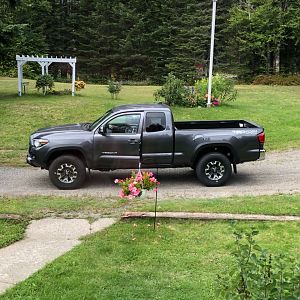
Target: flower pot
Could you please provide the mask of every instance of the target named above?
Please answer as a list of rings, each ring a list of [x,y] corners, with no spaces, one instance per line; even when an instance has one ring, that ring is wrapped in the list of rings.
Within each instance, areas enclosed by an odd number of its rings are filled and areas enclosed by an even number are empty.
[[[142,189],[141,192],[138,197],[143,198],[145,198],[146,194],[146,191],[148,190]]]

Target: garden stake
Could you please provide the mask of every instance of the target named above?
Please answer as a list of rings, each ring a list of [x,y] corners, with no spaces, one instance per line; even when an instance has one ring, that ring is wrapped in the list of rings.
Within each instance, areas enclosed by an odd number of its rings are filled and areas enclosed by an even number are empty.
[[[155,209],[154,224],[154,232],[156,229],[156,223],[157,207],[158,191],[158,185],[156,181],[156,185],[155,200]],[[156,179],[158,179],[158,167],[157,170],[157,174]]]

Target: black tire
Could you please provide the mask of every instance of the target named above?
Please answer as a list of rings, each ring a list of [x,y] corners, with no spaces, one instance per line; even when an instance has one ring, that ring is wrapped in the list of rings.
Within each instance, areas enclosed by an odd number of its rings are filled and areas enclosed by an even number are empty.
[[[82,186],[86,178],[86,167],[83,161],[79,158],[75,156],[71,155],[62,155],[55,159],[51,164],[49,168],[49,176],[51,181],[57,188],[65,190],[77,189]]]
[[[228,180],[231,176],[232,172],[232,167],[229,159],[224,155],[218,152],[214,153],[207,154],[200,159],[195,169],[197,177],[201,183],[207,186],[212,187],[216,187],[224,185]]]

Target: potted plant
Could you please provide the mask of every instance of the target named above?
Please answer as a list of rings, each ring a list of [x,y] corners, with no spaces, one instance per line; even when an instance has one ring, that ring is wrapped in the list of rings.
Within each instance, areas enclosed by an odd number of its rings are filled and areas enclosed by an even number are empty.
[[[145,191],[150,190],[155,190],[159,184],[160,184],[155,177],[152,172],[144,171],[132,171],[131,175],[130,177],[123,180],[124,179],[115,179],[114,182],[120,186],[121,186],[121,190],[119,194],[120,198],[127,198],[131,200],[132,199],[136,197],[140,197],[144,195]]]

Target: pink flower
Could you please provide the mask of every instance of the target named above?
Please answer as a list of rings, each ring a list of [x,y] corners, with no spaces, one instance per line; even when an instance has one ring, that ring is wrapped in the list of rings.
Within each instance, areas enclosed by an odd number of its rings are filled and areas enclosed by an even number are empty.
[[[140,194],[140,190],[135,187],[130,190],[132,196],[133,195],[135,197],[136,197]]]
[[[122,189],[119,193],[119,195],[122,199],[123,198],[126,196],[123,190]]]
[[[123,180],[121,179],[115,179],[114,182],[120,186],[122,190],[120,191],[119,196],[122,198],[126,198],[130,200],[141,195],[141,192],[142,188],[149,190],[155,189],[155,187],[159,184],[160,184],[155,177],[152,172],[140,171],[137,172],[133,171],[132,172],[130,177]]]
[[[134,183],[130,183],[128,186],[129,190],[130,190],[135,187],[135,184],[137,183],[132,182]]]
[[[213,105],[215,106],[219,106],[220,104],[219,100],[218,99],[214,99],[212,102]]]

